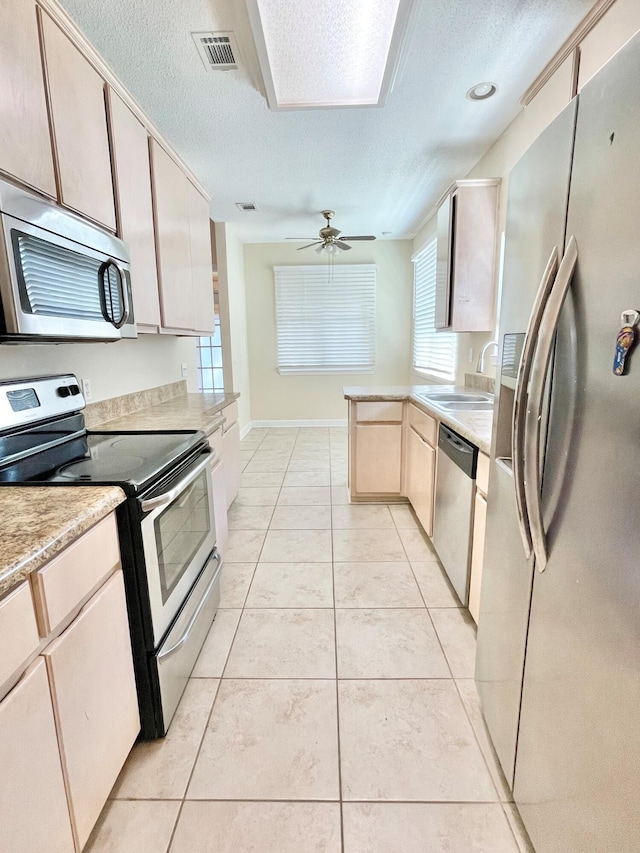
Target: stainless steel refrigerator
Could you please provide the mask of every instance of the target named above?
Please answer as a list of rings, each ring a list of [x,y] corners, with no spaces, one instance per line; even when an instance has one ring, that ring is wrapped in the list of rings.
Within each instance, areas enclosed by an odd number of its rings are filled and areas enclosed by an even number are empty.
[[[628,357],[625,376],[612,372],[617,336],[626,310],[640,310],[640,36],[617,54],[531,147],[510,175],[500,318],[499,376],[490,473],[488,518],[478,634],[476,677],[488,728],[537,853],[593,853],[640,850],[640,349]]]

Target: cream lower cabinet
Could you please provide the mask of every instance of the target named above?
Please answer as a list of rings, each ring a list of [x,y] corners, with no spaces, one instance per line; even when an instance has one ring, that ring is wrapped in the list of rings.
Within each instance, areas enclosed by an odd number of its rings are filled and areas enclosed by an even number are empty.
[[[381,498],[393,499],[402,497],[403,464],[403,422],[404,404],[400,400],[349,402],[349,487],[350,497],[353,502],[370,502]]]
[[[476,480],[476,493],[474,501],[473,530],[471,549],[469,595],[468,609],[477,625],[480,611],[480,596],[486,528],[488,482],[489,476],[489,457],[483,453],[479,453]]]
[[[437,451],[420,436],[413,427],[409,426],[407,430],[406,475],[406,494],[423,528],[429,536],[433,536],[433,518],[435,483],[436,455]]]
[[[240,485],[241,468],[240,443],[239,411],[237,401],[222,410],[226,420],[223,427],[224,469],[226,488],[226,495],[227,509],[231,504],[237,495]]]
[[[34,853],[41,850],[50,853],[70,853],[74,847],[45,662],[41,657],[27,669],[20,681],[0,703],[0,812],[1,818],[0,849],[9,853]]]
[[[216,532],[216,545],[222,556],[224,558],[228,535],[227,498],[227,491],[225,469],[224,442],[223,429],[221,425],[216,431],[209,436],[209,440],[214,456],[211,478],[215,528]]]
[[[85,844],[139,731],[139,719],[122,572],[118,569],[91,599],[63,634],[47,646],[43,654],[47,664],[74,831],[79,849]]]

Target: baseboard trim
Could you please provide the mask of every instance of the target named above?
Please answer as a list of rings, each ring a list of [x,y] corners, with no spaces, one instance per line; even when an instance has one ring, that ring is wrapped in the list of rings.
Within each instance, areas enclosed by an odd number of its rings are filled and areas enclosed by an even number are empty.
[[[252,422],[250,422],[240,429],[240,438],[241,440],[246,437],[246,436],[250,431],[251,430],[253,425]]]
[[[347,419],[308,419],[306,420],[259,420],[253,421],[248,425],[247,432],[252,428],[276,428],[289,427],[293,428],[306,427],[347,427]]]

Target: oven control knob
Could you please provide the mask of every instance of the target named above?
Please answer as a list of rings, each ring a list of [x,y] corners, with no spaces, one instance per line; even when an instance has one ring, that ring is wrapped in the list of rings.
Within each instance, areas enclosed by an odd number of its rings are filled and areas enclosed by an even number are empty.
[[[61,397],[65,398],[71,395],[72,392],[70,387],[66,386],[60,386],[57,390],[57,394]]]
[[[71,395],[75,396],[76,395],[80,394],[80,387],[76,384],[72,384],[69,388]]]

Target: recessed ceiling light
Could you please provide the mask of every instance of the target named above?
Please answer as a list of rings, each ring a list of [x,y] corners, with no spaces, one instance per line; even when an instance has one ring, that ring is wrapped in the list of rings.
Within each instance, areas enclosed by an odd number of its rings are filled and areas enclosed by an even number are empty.
[[[466,94],[467,99],[476,101],[491,98],[497,91],[497,86],[490,82],[483,82],[475,85],[468,90]]]
[[[255,203],[245,202],[241,203],[235,203],[238,208],[243,211],[256,211],[259,209]]]
[[[383,103],[392,86],[409,21],[415,0],[341,0],[338,18],[330,12],[331,4],[319,3],[315,0],[247,0],[247,7],[261,68],[267,100],[271,109],[295,109],[378,105]]]

